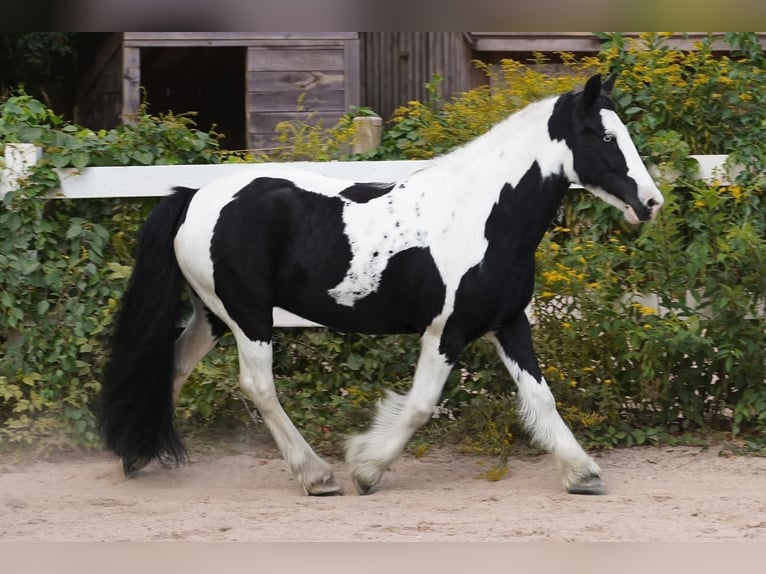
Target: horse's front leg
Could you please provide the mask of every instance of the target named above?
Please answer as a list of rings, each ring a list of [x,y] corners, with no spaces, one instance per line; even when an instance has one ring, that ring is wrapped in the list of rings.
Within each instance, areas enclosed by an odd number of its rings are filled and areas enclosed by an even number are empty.
[[[369,431],[349,438],[346,447],[346,458],[355,487],[360,494],[369,494],[379,482],[386,469],[402,451],[415,431],[429,420],[438,401],[452,365],[445,355],[440,352],[439,347],[441,333],[433,333],[426,331],[421,340],[421,348],[412,386],[408,394],[402,395],[388,391],[386,398],[380,402],[373,422]]]
[[[560,467],[564,484],[569,492],[575,494],[602,494],[607,491],[600,478],[600,469],[597,463],[586,454],[560,416],[556,408],[555,400],[540,370],[533,346],[530,328],[526,315],[522,312],[494,333],[493,337],[498,353],[517,385],[518,391],[520,416],[533,441],[553,454]]]

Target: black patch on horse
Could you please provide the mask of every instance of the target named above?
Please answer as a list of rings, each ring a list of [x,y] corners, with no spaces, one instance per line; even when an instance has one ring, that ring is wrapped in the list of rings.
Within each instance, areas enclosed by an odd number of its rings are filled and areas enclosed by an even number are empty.
[[[518,313],[523,313],[533,295],[534,279],[534,253],[562,200],[568,185],[564,176],[543,177],[539,165],[535,161],[515,187],[508,183],[504,185],[485,225],[485,234],[488,244],[483,260],[464,274],[456,291],[454,309],[445,326],[440,351],[454,363],[463,345],[496,328]]]
[[[351,307],[336,305],[323,323],[345,331],[352,330],[362,333],[382,334],[415,333],[422,334],[443,308],[446,295],[446,287],[428,247],[412,247],[395,254],[389,259],[386,267],[382,274],[377,290],[360,299]]]
[[[340,195],[345,198],[356,203],[366,203],[374,199],[382,196],[390,192],[396,184],[376,183],[355,183],[355,184],[341,191]]]
[[[280,306],[280,298],[299,285],[308,285],[309,292],[301,294],[315,300],[343,279],[352,256],[342,221],[343,201],[338,197],[327,197],[301,189],[287,179],[259,177],[235,194],[234,199],[222,209],[214,229],[210,252],[213,263],[216,294],[224,304],[228,313],[250,339],[256,341],[270,341],[272,328],[272,306]]]

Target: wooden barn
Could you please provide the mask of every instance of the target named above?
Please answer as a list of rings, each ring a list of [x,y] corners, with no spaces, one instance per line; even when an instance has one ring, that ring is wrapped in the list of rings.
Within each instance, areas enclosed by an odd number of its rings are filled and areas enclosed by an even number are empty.
[[[75,122],[94,128],[112,127],[134,115],[145,96],[151,111],[198,112],[197,123],[202,130],[214,125],[227,136],[222,145],[228,149],[264,149],[273,145],[275,125],[281,120],[311,117],[329,127],[352,106],[369,106],[387,121],[395,108],[411,100],[425,100],[429,97],[423,86],[437,73],[443,78],[440,89],[443,98],[467,90],[488,80],[475,68],[474,59],[494,66],[503,58],[529,59],[535,51],[548,55],[554,63],[560,50],[582,55],[598,53],[602,41],[592,33],[578,32],[327,32],[308,33],[176,32],[125,32],[111,34],[78,86]],[[703,34],[690,33],[672,38],[671,43],[688,50]],[[298,111],[298,97],[302,94],[304,111]]]
[[[122,32],[113,34],[103,46],[78,87],[74,114],[76,122],[94,129],[113,127],[135,115],[143,99],[149,102],[152,113],[197,111],[197,125],[204,130],[215,124],[218,131],[227,135],[222,146],[233,150],[269,147],[278,121],[306,116],[297,111],[299,94],[304,94],[303,106],[325,125],[332,125],[351,105],[359,105],[359,39],[357,33],[333,32],[304,33],[176,32]]]

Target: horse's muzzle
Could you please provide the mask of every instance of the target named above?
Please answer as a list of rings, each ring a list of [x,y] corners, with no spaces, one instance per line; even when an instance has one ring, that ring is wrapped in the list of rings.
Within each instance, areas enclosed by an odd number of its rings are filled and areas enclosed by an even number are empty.
[[[656,188],[649,190],[647,193],[639,195],[639,200],[636,205],[626,205],[625,217],[631,223],[636,224],[652,220],[657,214],[664,203],[664,199],[660,191]]]

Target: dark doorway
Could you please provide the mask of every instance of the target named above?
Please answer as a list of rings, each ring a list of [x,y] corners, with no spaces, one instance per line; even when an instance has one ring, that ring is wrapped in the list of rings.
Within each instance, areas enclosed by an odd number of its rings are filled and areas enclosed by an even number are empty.
[[[226,136],[221,142],[221,147],[228,150],[241,150],[246,148],[246,49],[239,47],[152,47],[141,49],[141,84],[145,89],[150,113],[172,112],[177,113],[192,111],[197,112],[195,119],[198,129],[206,131],[213,127],[215,131]]]

